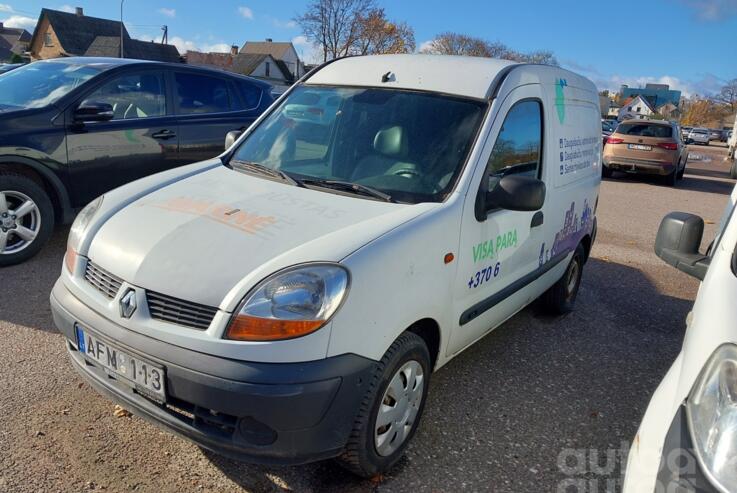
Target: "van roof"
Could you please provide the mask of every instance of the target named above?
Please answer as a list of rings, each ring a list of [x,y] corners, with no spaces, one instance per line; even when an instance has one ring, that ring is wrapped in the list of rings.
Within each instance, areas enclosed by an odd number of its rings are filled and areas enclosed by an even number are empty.
[[[510,61],[489,58],[441,55],[412,54],[414,55],[378,55],[349,57],[340,59],[325,65],[308,78],[305,84],[314,85],[368,86],[430,91],[479,98],[486,98],[495,79],[505,68],[517,64]]]

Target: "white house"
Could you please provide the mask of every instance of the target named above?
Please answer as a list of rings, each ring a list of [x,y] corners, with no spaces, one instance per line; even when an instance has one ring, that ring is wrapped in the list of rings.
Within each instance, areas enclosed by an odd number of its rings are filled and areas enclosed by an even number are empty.
[[[274,42],[271,38],[267,38],[264,42],[248,41],[244,44],[240,51],[241,54],[260,55],[270,55],[276,60],[283,62],[295,81],[305,74],[304,63],[300,60],[294,45],[290,42]]]
[[[633,98],[627,98],[623,103],[618,113],[618,120],[637,119],[645,119],[654,114],[655,111],[647,100],[639,95]]]

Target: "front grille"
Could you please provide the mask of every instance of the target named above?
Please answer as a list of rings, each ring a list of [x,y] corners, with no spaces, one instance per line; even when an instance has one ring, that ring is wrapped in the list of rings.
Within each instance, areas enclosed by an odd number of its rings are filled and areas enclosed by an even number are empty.
[[[207,306],[175,298],[148,290],[146,294],[150,315],[153,319],[176,324],[201,330],[206,330],[209,326],[217,312],[217,308]]]
[[[113,299],[119,291],[122,284],[122,280],[97,266],[90,260],[88,260],[86,266],[84,277],[86,281],[109,299]]]

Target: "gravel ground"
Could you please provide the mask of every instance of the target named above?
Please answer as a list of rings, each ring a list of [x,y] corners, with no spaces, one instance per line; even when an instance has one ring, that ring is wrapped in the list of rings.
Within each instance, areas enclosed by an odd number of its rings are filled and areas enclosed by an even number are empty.
[[[674,209],[698,213],[707,221],[705,243],[711,238],[732,185],[722,147],[694,147],[685,178],[674,190],[652,180],[618,175],[602,184],[598,215],[599,233],[574,313],[560,319],[540,316],[534,306],[525,310],[434,374],[423,422],[406,456],[388,476],[370,482],[356,479],[331,462],[288,468],[254,466],[221,458],[158,429],[136,417],[115,417],[112,406],[78,378],[66,358],[61,336],[54,330],[47,297],[60,269],[67,229],[60,229],[40,255],[28,263],[0,270],[0,492],[77,491],[89,490],[175,492],[188,491],[228,492],[233,491],[479,491],[518,492],[562,491],[563,485],[592,481],[574,491],[619,491],[625,453],[652,393],[680,349],[686,317],[697,291],[697,282],[662,263],[651,251],[661,216]]]

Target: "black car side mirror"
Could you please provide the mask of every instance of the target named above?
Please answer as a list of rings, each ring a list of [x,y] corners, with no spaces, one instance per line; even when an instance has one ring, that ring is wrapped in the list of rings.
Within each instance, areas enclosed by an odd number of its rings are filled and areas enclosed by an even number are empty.
[[[99,102],[85,102],[74,111],[74,120],[77,122],[96,122],[109,121],[114,118],[114,111],[111,104]]]
[[[242,134],[243,132],[239,130],[234,130],[236,131],[230,131],[226,134],[225,141],[225,149],[227,149],[231,147],[237,140]]]
[[[541,209],[544,203],[546,194],[546,187],[544,182],[536,178],[522,175],[509,175],[501,177],[491,191],[483,191],[488,190],[490,177],[485,177],[476,205],[476,217],[480,220],[486,219],[487,211],[498,208],[516,211],[535,211]]]
[[[671,212],[663,218],[658,231],[655,244],[655,254],[670,265],[700,280],[704,279],[711,260],[707,255],[700,254],[699,250],[703,235],[704,223],[702,218],[692,214],[681,212]]]

